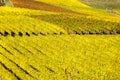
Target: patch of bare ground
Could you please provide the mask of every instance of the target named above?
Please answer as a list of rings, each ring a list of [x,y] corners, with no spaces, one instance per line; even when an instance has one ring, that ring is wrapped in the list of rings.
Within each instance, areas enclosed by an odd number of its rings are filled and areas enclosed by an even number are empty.
[[[43,10],[47,11],[56,12],[68,13],[75,14],[86,15],[88,14],[85,14],[77,12],[67,9],[55,6],[45,3],[32,0],[12,0],[13,3],[15,7],[27,8],[32,9],[39,10]]]

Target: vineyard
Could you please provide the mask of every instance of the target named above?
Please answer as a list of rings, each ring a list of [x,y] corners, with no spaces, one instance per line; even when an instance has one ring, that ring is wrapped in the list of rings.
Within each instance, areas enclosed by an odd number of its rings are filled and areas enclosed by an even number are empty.
[[[53,12],[45,11],[41,11],[25,9],[15,8],[17,9],[7,8],[2,7],[0,8],[2,11],[0,13],[0,19],[1,27],[0,31],[2,34],[6,32],[10,34],[12,32],[16,33],[17,35],[20,32],[24,34],[27,32],[28,33],[34,33],[38,34],[41,33],[48,34],[52,34],[56,33],[58,34],[62,33],[69,34],[120,34],[120,26],[119,19],[116,17],[112,18],[109,20],[96,19],[89,16],[87,16],[83,14],[77,15],[79,14],[62,13]],[[118,21],[113,21],[116,20]],[[9,27],[8,25],[9,23]]]
[[[0,8],[0,80],[120,80],[120,55],[119,51],[120,49],[119,44],[120,46],[120,17],[109,13],[110,12],[100,9],[95,9],[80,2],[76,0],[11,0],[15,7],[9,7],[5,6]],[[120,9],[114,9],[115,13],[118,14],[120,13]]]
[[[119,64],[120,62],[119,58],[120,54],[118,53],[120,48],[119,47],[120,43],[119,42],[119,36],[78,36],[73,35],[69,36],[65,35],[61,36],[54,36],[50,35],[52,36],[41,36],[37,37],[33,36],[31,37],[27,37],[27,36],[23,38],[21,37],[1,37],[0,44],[0,75],[3,79],[4,80],[46,80],[82,80],[88,80],[86,79],[95,80],[111,80],[109,79],[115,80],[119,80],[119,76],[120,66]]]

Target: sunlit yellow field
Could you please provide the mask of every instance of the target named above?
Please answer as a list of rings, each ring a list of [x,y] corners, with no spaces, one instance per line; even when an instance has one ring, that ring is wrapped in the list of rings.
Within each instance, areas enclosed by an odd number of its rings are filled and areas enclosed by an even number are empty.
[[[119,53],[120,47],[120,19],[118,15],[114,15],[104,10],[100,9],[95,9],[80,2],[76,0],[32,0],[11,0],[16,6],[13,8],[5,6],[0,8],[0,80],[57,80],[120,80],[120,51]],[[119,10],[115,9],[116,13],[119,14]]]
[[[119,52],[120,48],[119,47],[120,43],[119,42],[119,38],[120,36],[109,36],[111,35],[105,36],[87,36],[89,35],[83,36],[79,36],[74,35],[68,36],[69,35],[58,36],[54,36],[50,35],[52,36],[45,36],[33,37],[35,36],[27,37],[5,37],[1,38],[0,43],[0,65],[1,69],[0,70],[0,75],[3,79],[4,80],[16,80],[20,77],[20,80],[48,80],[89,80],[87,79],[94,80],[119,80],[119,75],[120,67],[119,63],[120,63],[120,56]]]

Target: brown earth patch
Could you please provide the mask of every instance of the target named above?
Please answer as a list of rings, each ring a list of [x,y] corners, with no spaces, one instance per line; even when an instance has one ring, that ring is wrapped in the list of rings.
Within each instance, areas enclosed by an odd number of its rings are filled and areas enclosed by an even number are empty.
[[[70,10],[59,7],[48,4],[47,3],[39,2],[32,0],[12,0],[13,3],[15,7],[27,8],[32,9],[38,10],[42,10],[54,12],[58,12],[71,13],[83,15],[88,15],[86,14],[85,14],[77,12]]]

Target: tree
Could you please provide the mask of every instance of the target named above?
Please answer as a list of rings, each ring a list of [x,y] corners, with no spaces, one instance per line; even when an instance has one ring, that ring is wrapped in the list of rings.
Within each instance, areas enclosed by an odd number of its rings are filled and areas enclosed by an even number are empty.
[[[0,0],[0,6],[8,6],[13,7],[13,5],[11,1],[9,0]]]
[[[5,1],[4,0],[0,0],[0,6],[4,6],[5,5]]]

